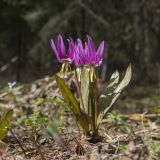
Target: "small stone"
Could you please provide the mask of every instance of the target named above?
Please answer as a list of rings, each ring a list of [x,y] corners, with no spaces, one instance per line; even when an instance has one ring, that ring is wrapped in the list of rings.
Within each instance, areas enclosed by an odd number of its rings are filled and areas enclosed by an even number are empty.
[[[14,145],[9,145],[8,147],[7,145],[6,152],[11,153],[15,153],[16,151],[16,149]]]
[[[47,147],[53,146],[51,144],[51,141],[50,140],[46,138],[42,138],[40,141],[40,144]]]
[[[17,155],[15,159],[16,160],[24,160],[24,158],[18,155]]]

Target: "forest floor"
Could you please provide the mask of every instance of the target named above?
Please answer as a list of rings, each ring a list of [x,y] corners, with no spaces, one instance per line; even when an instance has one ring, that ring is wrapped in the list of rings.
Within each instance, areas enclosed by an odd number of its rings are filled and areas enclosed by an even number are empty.
[[[82,160],[108,160],[112,159],[117,160],[160,160],[160,89],[156,86],[132,86],[125,91],[109,113],[100,129],[99,133],[101,137],[101,141],[97,142],[92,142],[86,137],[82,133],[79,129],[72,114],[69,110],[68,106],[64,104],[60,97],[60,94],[55,81],[54,77],[46,77],[43,79],[38,80],[30,84],[22,85],[14,84],[9,84],[9,86],[1,86],[0,97],[0,107],[6,110],[13,108],[14,112],[10,129],[7,135],[1,140],[5,143],[0,145],[0,158],[6,160],[23,160],[27,159],[36,160]],[[69,86],[74,90],[73,77],[69,76],[65,79]]]

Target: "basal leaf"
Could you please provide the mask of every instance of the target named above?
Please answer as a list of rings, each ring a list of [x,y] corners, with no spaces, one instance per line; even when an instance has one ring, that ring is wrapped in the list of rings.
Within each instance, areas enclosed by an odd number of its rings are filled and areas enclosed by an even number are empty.
[[[9,110],[4,112],[3,110],[4,113],[1,114],[0,121],[0,139],[1,139],[6,136],[6,135],[8,131],[9,126],[13,115],[13,109],[11,109]]]
[[[129,83],[131,79],[131,65],[129,65],[127,69],[126,73],[122,81],[118,84],[119,74],[118,74],[115,72],[112,76],[108,86],[106,88],[106,92],[101,95],[100,96],[98,100],[98,105],[100,109],[100,113],[98,119],[99,123],[101,123],[101,121],[108,111],[112,106],[118,98],[120,95],[122,91]],[[112,83],[111,80],[113,79],[114,79]]]
[[[119,81],[119,72],[116,70],[112,75],[109,82],[108,81],[107,87],[103,90],[101,94],[107,95],[113,92],[114,89],[116,88]]]
[[[129,83],[131,79],[131,65],[129,65],[127,69],[126,73],[123,79],[114,91],[113,97],[110,105],[105,109],[104,114],[105,115],[108,111],[112,105],[113,105],[120,95],[122,91]]]
[[[129,83],[131,79],[131,65],[129,65],[127,69],[126,73],[123,79],[118,86],[115,91],[115,93],[118,93],[122,91]]]
[[[116,70],[112,75],[108,84],[107,88],[110,87],[114,86],[113,87],[119,82],[119,72]]]
[[[103,109],[104,111],[107,105],[109,106],[111,102],[114,95],[114,91],[118,84],[119,80],[119,72],[117,71],[115,71],[112,75],[109,82],[107,86],[102,92],[100,96],[99,95],[98,104],[99,112],[103,111]]]
[[[77,100],[75,98],[72,93],[68,87],[60,77],[56,75],[57,76],[55,76],[58,87],[60,90],[63,97],[65,101],[66,102],[72,105],[72,109],[74,113],[79,114],[80,114],[80,111]]]
[[[55,77],[56,79],[57,84],[60,90],[65,102],[69,103],[72,107],[71,108],[73,112],[74,113],[76,118],[78,122],[83,128],[87,133],[89,130],[89,126],[88,122],[89,123],[87,119],[89,117],[85,117],[85,114],[83,113],[79,107],[78,103],[77,101],[68,87],[60,77],[56,75]]]

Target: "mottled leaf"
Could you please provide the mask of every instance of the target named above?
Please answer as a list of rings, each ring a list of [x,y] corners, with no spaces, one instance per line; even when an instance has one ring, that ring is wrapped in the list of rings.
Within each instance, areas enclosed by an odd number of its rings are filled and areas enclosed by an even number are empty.
[[[109,82],[108,83],[107,87],[102,91],[100,97],[99,95],[98,104],[99,112],[103,111],[103,109],[104,111],[107,105],[109,106],[111,103],[114,96],[114,91],[118,84],[119,80],[119,72],[117,71],[115,71],[112,75]]]
[[[131,65],[129,65],[127,69],[126,73],[123,79],[118,86],[114,92],[117,93],[121,92],[129,83],[131,79]]]
[[[122,91],[129,83],[131,79],[131,65],[129,65],[127,69],[126,73],[122,81],[118,84],[119,76],[118,71],[117,73],[115,72],[111,77],[111,79],[108,86],[106,88],[105,92],[102,94],[100,96],[98,100],[98,105],[100,109],[98,120],[99,122],[97,123],[101,123],[101,122],[103,118],[118,98],[120,95]]]
[[[101,95],[104,95],[102,94],[107,95],[113,92],[114,89],[116,88],[119,81],[119,72],[116,70],[112,75],[109,82],[108,82],[107,86],[103,91],[102,89]]]

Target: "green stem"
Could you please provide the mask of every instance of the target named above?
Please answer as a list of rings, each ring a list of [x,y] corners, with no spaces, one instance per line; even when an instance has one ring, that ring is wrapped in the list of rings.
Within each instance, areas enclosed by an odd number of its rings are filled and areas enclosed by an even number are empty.
[[[77,71],[75,71],[75,74],[77,86],[78,92],[80,96],[80,100],[82,105],[83,111],[85,109],[84,106],[84,104],[81,91],[80,86],[80,84],[78,80]]]
[[[96,129],[96,118],[95,120],[96,115],[95,104],[95,95],[93,81],[91,84],[91,111],[92,123],[92,127],[93,135],[95,135]]]
[[[93,81],[91,83],[91,99],[92,105],[91,103],[92,111],[92,116],[93,130],[93,135],[96,136],[97,136],[98,132],[97,119],[98,115],[97,100],[97,85],[96,74],[95,77],[93,75],[92,79],[93,77]],[[92,71],[95,72],[95,71],[96,70]]]
[[[80,90],[81,88],[82,97],[84,105],[85,113],[89,116],[91,116],[90,103],[90,71],[88,71],[88,68],[83,68],[81,71],[81,86]]]

